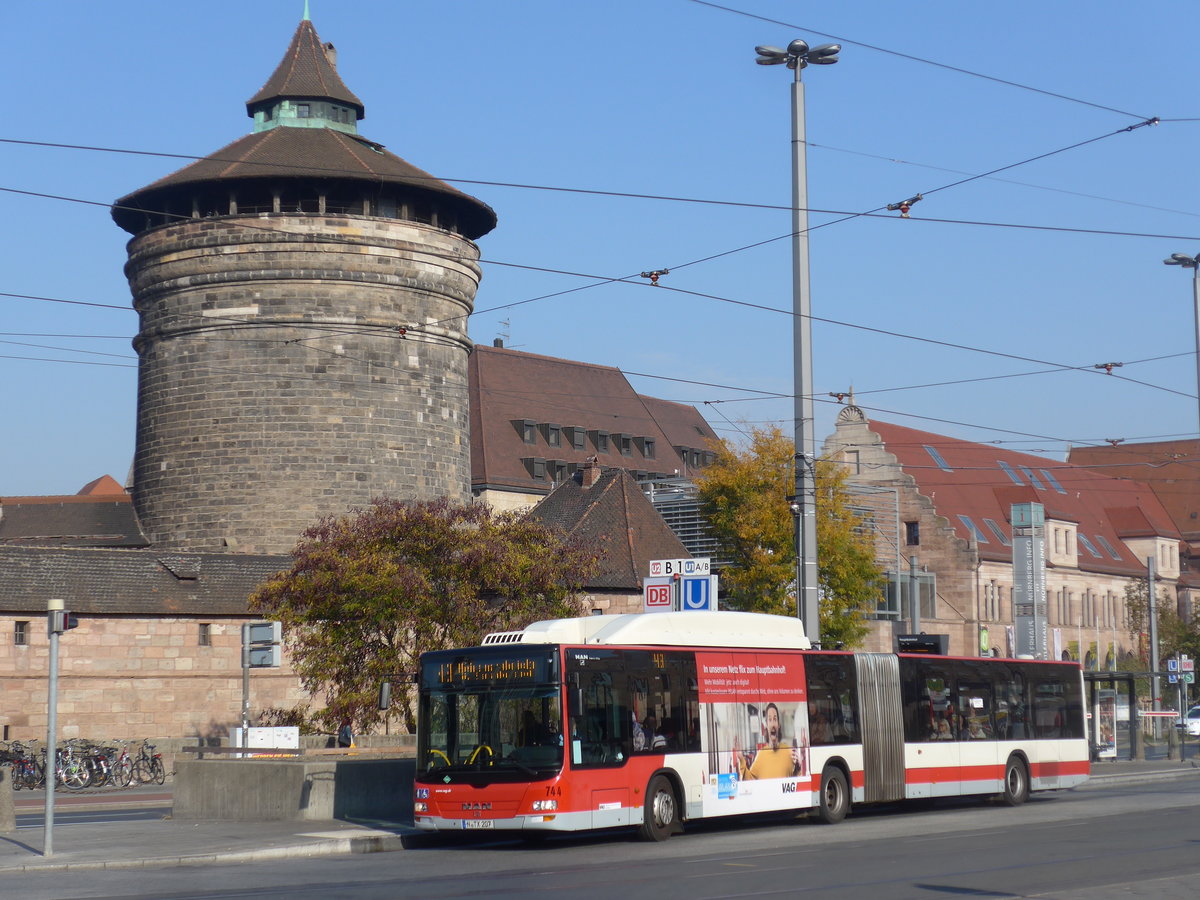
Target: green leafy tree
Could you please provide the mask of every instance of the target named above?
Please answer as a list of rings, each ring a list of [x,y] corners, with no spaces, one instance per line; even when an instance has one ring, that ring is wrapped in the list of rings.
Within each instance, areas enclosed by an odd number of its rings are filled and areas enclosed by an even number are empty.
[[[518,629],[535,620],[579,615],[582,611],[581,591],[598,560],[596,549],[585,549],[520,513],[494,513],[484,504],[457,505],[445,500],[417,502],[383,499],[344,517],[324,519],[306,532],[293,551],[293,566],[263,584],[251,598],[252,609],[282,623],[293,666],[306,690],[324,699],[325,708],[314,711],[314,718],[330,729],[348,715],[359,729],[369,728],[384,717],[376,708],[377,688],[384,679],[396,681],[392,706],[409,732],[415,729],[412,686],[393,676],[416,671],[420,652],[478,644],[487,632]]]
[[[715,445],[716,459],[697,479],[703,512],[711,532],[732,564],[722,571],[721,591],[734,609],[796,616],[794,523],[788,499],[794,492],[794,443],[777,428],[752,429],[749,446],[741,451],[726,440]],[[862,520],[848,504],[844,472],[829,461],[819,461],[816,468],[818,565],[821,635],[825,645],[859,646],[868,631],[867,615],[875,606],[883,586],[883,572],[874,560],[874,549]]]
[[[1193,658],[1200,658],[1200,614],[1194,615],[1189,619],[1180,615],[1175,602],[1164,589],[1159,594],[1156,604],[1157,610],[1160,659],[1157,664],[1162,667],[1162,660],[1184,653]],[[1150,614],[1147,588],[1144,579],[1126,584],[1125,597],[1129,632],[1137,645],[1143,662],[1149,664],[1149,649]]]

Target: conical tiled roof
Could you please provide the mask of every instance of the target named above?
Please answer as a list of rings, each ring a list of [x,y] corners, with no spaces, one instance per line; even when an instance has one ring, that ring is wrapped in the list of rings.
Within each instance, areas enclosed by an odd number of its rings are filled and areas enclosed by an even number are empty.
[[[328,99],[356,108],[358,118],[363,118],[364,104],[343,82],[329,58],[311,21],[305,18],[298,27],[282,60],[266,83],[247,103],[248,114],[253,117],[255,108],[264,103],[270,103],[283,98]]]
[[[263,88],[246,104],[251,116],[257,116],[255,131],[220,150],[122,198],[115,202],[111,215],[119,226],[135,235],[147,227],[145,214],[162,215],[166,210],[191,207],[189,194],[227,181],[314,182],[365,182],[375,190],[382,186],[403,187],[405,196],[424,199],[441,209],[451,211],[455,229],[472,241],[495,228],[496,213],[486,204],[458,190],[384,149],[382,145],[359,136],[355,124],[330,118],[335,111],[292,113],[284,110],[311,103],[315,106],[331,105],[354,109],[357,118],[363,117],[363,102],[344,85],[308,17],[299,25],[283,59]]]
[[[462,234],[473,239],[490,231],[496,225],[496,215],[489,206],[443,182],[369,140],[335,130],[282,128],[246,135],[218,151],[116,201],[112,213],[117,224],[134,234],[139,230],[140,210],[163,209],[162,195],[179,188],[217,181],[268,179],[277,181],[325,179],[399,185],[437,196],[441,203],[454,207]]]

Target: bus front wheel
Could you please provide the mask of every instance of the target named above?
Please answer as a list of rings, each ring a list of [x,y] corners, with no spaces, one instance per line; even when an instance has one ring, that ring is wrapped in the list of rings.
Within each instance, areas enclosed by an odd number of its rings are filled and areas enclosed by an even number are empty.
[[[825,768],[822,774],[818,808],[817,812],[819,820],[826,824],[834,824],[843,820],[850,810],[850,795],[845,775],[841,769],[835,766],[830,766]]]
[[[677,799],[671,782],[665,776],[659,775],[651,779],[646,791],[643,821],[638,830],[639,838],[646,841],[664,841],[673,833],[680,830],[678,815]]]
[[[1030,785],[1028,771],[1023,761],[1019,757],[1011,756],[1006,763],[1004,778],[1003,801],[1009,806],[1019,806],[1028,799]]]

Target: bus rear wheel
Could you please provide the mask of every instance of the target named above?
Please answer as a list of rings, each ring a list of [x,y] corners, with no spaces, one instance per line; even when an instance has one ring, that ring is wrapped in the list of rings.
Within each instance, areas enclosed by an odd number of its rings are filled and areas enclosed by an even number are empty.
[[[1006,763],[1002,799],[1008,806],[1019,806],[1028,799],[1030,786],[1028,771],[1023,760],[1015,756],[1011,756]]]
[[[834,824],[843,820],[850,810],[850,795],[845,775],[841,769],[835,766],[830,766],[823,769],[817,813],[820,822],[827,824]]]
[[[669,779],[660,774],[651,779],[646,791],[643,821],[638,830],[638,838],[647,841],[664,841],[674,833],[680,830],[677,801],[674,789]]]

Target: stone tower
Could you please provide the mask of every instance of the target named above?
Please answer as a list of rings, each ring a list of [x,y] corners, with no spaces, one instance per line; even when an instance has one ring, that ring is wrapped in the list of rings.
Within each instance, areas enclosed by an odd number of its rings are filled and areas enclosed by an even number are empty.
[[[139,356],[137,435],[131,494],[144,531],[154,545],[182,549],[285,553],[316,518],[365,504],[377,496],[468,499],[470,488],[466,325],[480,277],[476,240],[497,222],[490,207],[427,174],[357,132],[365,106],[341,81],[332,44],[322,44],[306,14],[275,73],[247,103],[254,131],[207,157],[115,202],[112,218],[131,235],[126,272],[141,325],[133,345]]]

